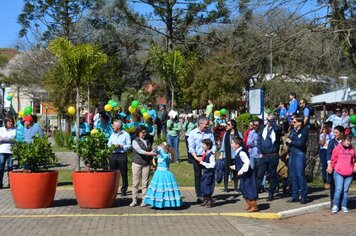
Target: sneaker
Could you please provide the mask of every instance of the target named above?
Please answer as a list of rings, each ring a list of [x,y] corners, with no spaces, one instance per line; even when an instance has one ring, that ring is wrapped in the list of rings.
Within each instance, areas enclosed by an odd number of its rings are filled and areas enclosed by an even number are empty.
[[[334,214],[338,212],[338,206],[334,205],[331,210],[331,214],[332,213]]]
[[[142,207],[146,207],[147,205],[147,203],[146,205],[143,201],[140,205]]]
[[[349,209],[346,207],[341,207],[342,212],[345,213],[349,213]]]
[[[133,207],[137,206],[137,202],[133,202],[128,206]]]

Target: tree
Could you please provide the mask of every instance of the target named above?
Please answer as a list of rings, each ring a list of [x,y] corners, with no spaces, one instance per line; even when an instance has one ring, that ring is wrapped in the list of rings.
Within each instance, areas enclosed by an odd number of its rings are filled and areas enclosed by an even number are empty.
[[[186,44],[188,39],[187,36],[191,33],[202,30],[203,26],[214,23],[224,23],[229,22],[229,17],[230,11],[226,4],[226,0],[212,0],[208,1],[196,0],[191,0],[186,2],[174,0],[139,0],[135,1],[119,0],[120,8],[124,9],[128,17],[131,21],[145,29],[147,29],[154,33],[164,37],[166,42],[166,50],[173,50],[175,44]],[[152,9],[152,13],[146,18],[143,16],[130,10],[128,2],[139,3],[147,5],[148,7]],[[157,21],[161,21],[164,26],[163,29],[160,29],[161,25],[157,27]]]
[[[190,74],[196,65],[198,58],[194,53],[189,54],[185,56],[178,50],[175,50],[168,52],[163,51],[157,47],[152,47],[149,52],[149,61],[153,68],[154,73],[159,76],[161,80],[164,84],[168,86],[171,92],[171,109],[173,109],[175,104],[175,95],[177,92],[175,88],[178,86],[180,82]]]
[[[76,118],[77,140],[80,140],[79,118],[80,114],[79,113],[80,109],[79,105],[80,97],[80,88],[83,86],[87,87],[88,84],[91,80],[102,68],[107,62],[107,56],[103,53],[96,47],[90,44],[84,44],[74,45],[68,40],[64,38],[58,38],[51,41],[49,45],[49,49],[54,55],[57,59],[57,66],[59,66],[63,73],[62,75],[67,83],[62,85],[66,85],[66,88],[69,89],[75,88],[76,92]],[[77,164],[78,171],[80,162],[78,157]]]

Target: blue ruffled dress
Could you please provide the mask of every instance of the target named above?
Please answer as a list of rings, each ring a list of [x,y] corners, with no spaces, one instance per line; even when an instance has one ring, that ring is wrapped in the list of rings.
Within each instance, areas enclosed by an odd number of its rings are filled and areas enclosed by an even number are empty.
[[[158,153],[158,162],[157,169],[154,173],[153,177],[151,181],[146,194],[144,198],[144,203],[151,206],[155,208],[167,208],[180,207],[182,204],[182,200],[179,188],[175,177],[171,171],[169,171],[170,157],[162,148]]]

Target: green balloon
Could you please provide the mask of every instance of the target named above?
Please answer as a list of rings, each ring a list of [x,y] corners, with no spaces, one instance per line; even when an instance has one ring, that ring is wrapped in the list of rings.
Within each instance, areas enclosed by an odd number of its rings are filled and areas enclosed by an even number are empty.
[[[146,108],[142,108],[140,111],[142,115],[147,112],[147,109]]]
[[[222,108],[220,111],[221,116],[222,115],[226,115],[227,111],[225,108]]]
[[[111,105],[115,108],[118,106],[118,102],[114,101]]]
[[[350,123],[352,124],[356,124],[356,115],[351,115],[350,118]]]
[[[109,100],[107,104],[109,104],[113,106],[114,108],[113,104],[115,101],[111,99],[112,100]]]
[[[8,95],[7,98],[8,101],[11,101],[12,100],[12,96]]]
[[[24,111],[24,115],[31,115],[32,113],[32,107],[29,106],[25,108]]]
[[[137,109],[138,108],[140,104],[138,100],[134,100],[131,105],[133,107]]]

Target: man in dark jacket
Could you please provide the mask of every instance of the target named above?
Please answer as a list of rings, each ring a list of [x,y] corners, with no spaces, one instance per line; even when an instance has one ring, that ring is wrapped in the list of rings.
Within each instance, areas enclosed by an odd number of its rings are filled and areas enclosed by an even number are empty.
[[[270,184],[269,193],[267,201],[272,201],[274,198],[274,194],[276,189],[277,181],[277,168],[279,161],[279,151],[280,143],[282,132],[281,127],[276,124],[274,115],[268,115],[265,121],[265,126],[263,130],[259,133],[259,137],[257,145],[258,150],[259,162],[259,166],[257,174],[257,190],[260,191],[263,179],[266,172],[268,173],[269,177]]]

